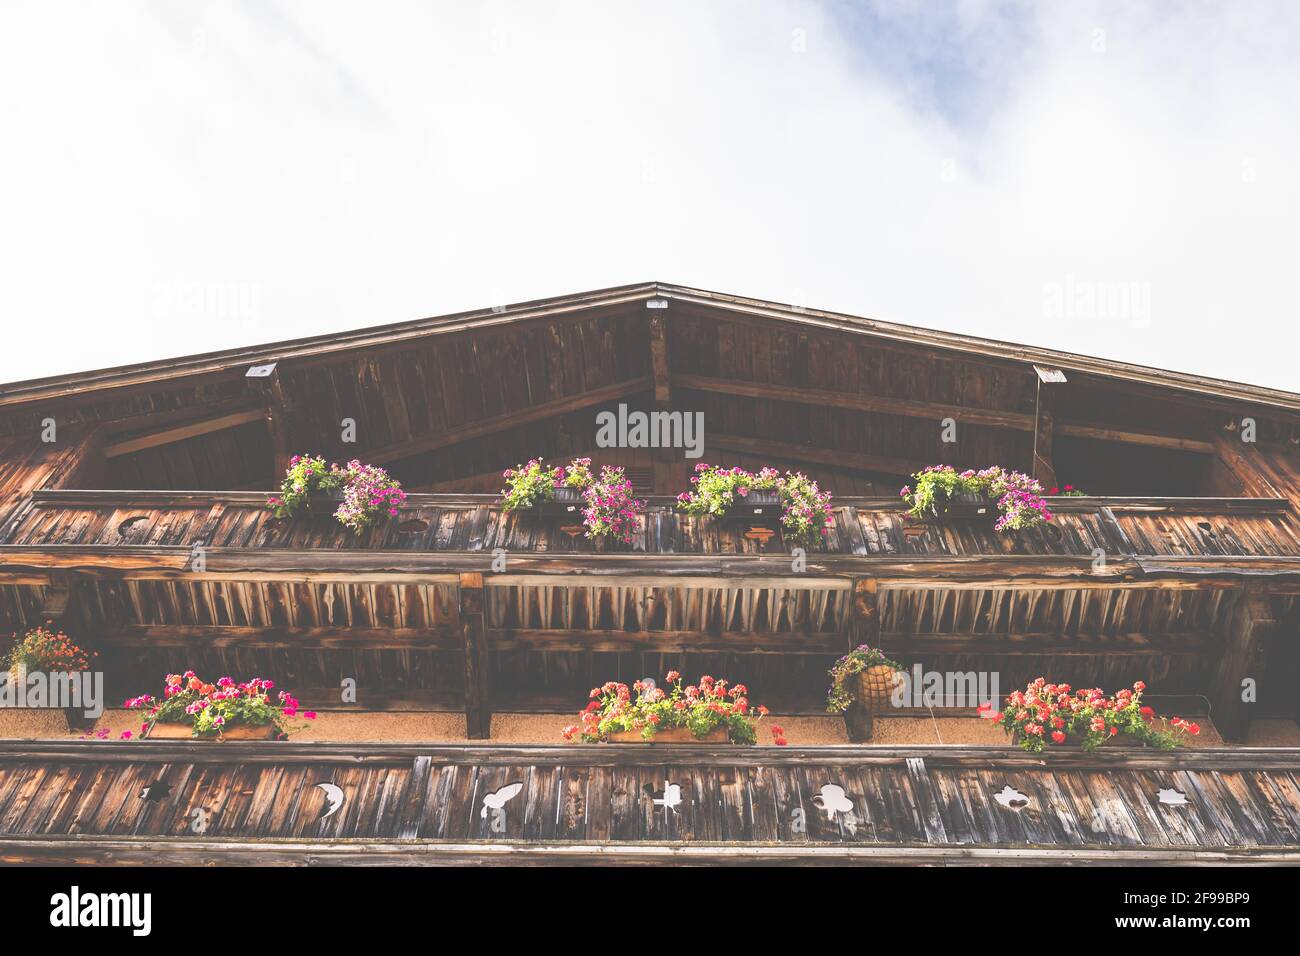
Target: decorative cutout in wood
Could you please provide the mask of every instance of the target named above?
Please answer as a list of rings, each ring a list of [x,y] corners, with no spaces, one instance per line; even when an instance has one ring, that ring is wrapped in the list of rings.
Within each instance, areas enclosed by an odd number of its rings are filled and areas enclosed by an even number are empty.
[[[857,821],[852,800],[847,795],[843,787],[835,784],[825,784],[820,788],[819,792],[812,797],[812,801],[815,806],[826,814],[828,820],[841,822],[851,834],[856,832]]]
[[[776,533],[771,529],[759,526],[755,526],[744,532],[743,536],[747,539],[760,541],[766,544]]]
[[[140,799],[153,803],[159,802],[165,799],[171,795],[171,785],[162,779],[143,787],[140,793]]]
[[[125,536],[133,530],[140,523],[148,520],[147,516],[131,516],[123,520],[118,526],[118,531],[119,535]]]
[[[401,522],[397,527],[398,533],[407,534],[419,533],[427,530],[429,526],[427,521],[417,518],[411,518]]]
[[[564,525],[559,528],[560,531],[571,538],[575,538],[579,535],[584,533],[585,529],[583,525]]]
[[[676,807],[682,803],[681,786],[665,780],[663,790],[656,792],[653,784],[646,783],[643,788],[645,793],[650,797],[654,806],[663,808],[666,812],[671,811],[676,814]]]
[[[326,802],[318,816],[318,820],[324,820],[331,816],[342,807],[345,801],[345,795],[343,789],[332,783],[319,783],[315,785],[325,793]]]
[[[486,819],[491,811],[495,815],[503,813],[505,803],[514,797],[522,790],[523,785],[520,781],[503,786],[498,790],[484,796],[481,817]]]
[[[1184,806],[1188,805],[1185,793],[1173,788],[1162,788],[1157,792],[1158,801],[1162,804],[1172,806]]]
[[[1003,789],[994,795],[995,801],[1002,806],[1015,811],[1023,809],[1029,805],[1029,798],[1024,794],[1009,785],[1004,785]]]

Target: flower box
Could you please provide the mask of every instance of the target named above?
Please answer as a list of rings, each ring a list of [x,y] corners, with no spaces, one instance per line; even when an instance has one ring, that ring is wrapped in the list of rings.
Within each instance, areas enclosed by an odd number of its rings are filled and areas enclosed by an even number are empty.
[[[552,499],[538,502],[528,509],[529,513],[540,516],[563,517],[581,517],[584,503],[581,489],[574,487],[563,487],[554,489],[554,495]]]
[[[736,501],[724,516],[719,519],[723,527],[746,530],[752,527],[762,527],[777,531],[781,530],[782,508],[779,494],[774,491],[752,491],[744,497],[738,496]]]
[[[978,494],[962,493],[948,499],[938,506],[945,517],[964,518],[989,517],[997,514],[997,508],[995,500],[989,496]]]
[[[609,681],[591,690],[588,704],[579,714],[580,724],[564,727],[562,737],[567,741],[579,739],[584,743],[643,743],[712,744],[731,743],[752,745],[757,742],[756,725],[768,712],[764,706],[751,707],[745,685],[703,675],[697,684],[685,686],[679,672],[671,670],[665,676],[666,691],[648,678],[636,681],[631,687],[621,682]],[[712,726],[711,730],[702,737],[695,737],[691,727]],[[784,741],[779,727],[773,727],[771,732],[779,745]],[[648,727],[654,731],[648,739],[642,735]]]
[[[729,743],[729,738],[726,726],[718,726],[703,737],[695,737],[687,727],[669,728],[655,733],[651,739],[645,740],[639,731],[616,732],[609,734],[608,741],[612,743],[683,743],[688,744]]]
[[[152,724],[142,736],[152,739],[179,739],[203,741],[207,742],[229,740],[273,740],[277,738],[279,731],[274,725],[255,726],[245,725],[236,725],[224,731],[218,737],[193,737],[191,725],[180,723],[159,723]]]

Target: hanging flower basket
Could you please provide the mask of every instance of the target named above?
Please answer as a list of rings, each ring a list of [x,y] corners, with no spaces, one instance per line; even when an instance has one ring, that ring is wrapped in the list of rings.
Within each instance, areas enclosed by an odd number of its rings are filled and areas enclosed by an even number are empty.
[[[892,707],[892,700],[895,690],[895,669],[887,664],[876,664],[855,675],[847,684],[856,705],[868,709],[874,714],[881,713]]]

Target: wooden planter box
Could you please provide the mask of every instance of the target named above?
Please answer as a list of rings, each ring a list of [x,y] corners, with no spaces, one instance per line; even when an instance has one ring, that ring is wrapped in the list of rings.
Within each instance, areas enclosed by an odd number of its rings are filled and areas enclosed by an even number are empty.
[[[984,517],[995,519],[999,513],[995,500],[986,496],[965,494],[954,497],[942,503],[936,503],[941,516],[957,518],[977,518]]]
[[[218,737],[192,737],[192,729],[188,724],[170,723],[154,723],[143,736],[152,739],[179,739],[212,742],[227,740],[274,740],[279,730],[273,725],[255,727],[244,725],[233,726]]]
[[[722,527],[745,530],[752,528],[765,528],[775,531],[781,530],[782,507],[778,493],[773,491],[754,491],[743,498],[738,497],[732,507],[720,520]]]
[[[344,497],[344,492],[340,490],[332,492],[319,492],[310,494],[307,499],[307,511],[309,515],[332,517]]]
[[[617,732],[609,734],[608,743],[675,743],[698,744],[729,743],[729,736],[726,727],[719,726],[702,738],[695,737],[687,727],[670,728],[657,732],[651,740],[645,741],[638,731]]]
[[[580,521],[584,503],[581,491],[576,488],[567,487],[554,489],[554,499],[538,503],[528,510],[530,514],[546,517],[572,517]]]

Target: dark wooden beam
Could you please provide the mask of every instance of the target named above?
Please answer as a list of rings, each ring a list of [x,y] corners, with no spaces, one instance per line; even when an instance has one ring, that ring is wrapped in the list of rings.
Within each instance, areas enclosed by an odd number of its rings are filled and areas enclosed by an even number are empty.
[[[1034,365],[1037,376],[1037,394],[1033,436],[1033,448],[1030,474],[1048,491],[1058,485],[1054,467],[1052,447],[1053,439],[1056,402],[1059,386],[1067,380],[1064,373],[1059,370]]]
[[[470,739],[489,739],[491,732],[491,715],[488,669],[489,665],[487,640],[484,622],[484,594],[482,573],[461,573],[459,581],[459,617],[462,639],[464,663],[464,692],[467,734]]]
[[[671,405],[671,387],[666,326],[666,314],[664,310],[648,308],[649,336],[651,364],[654,383],[654,399],[657,404],[667,407]]]
[[[1253,579],[1271,590],[1294,592],[1300,579],[1300,557],[1208,556],[1114,556],[1100,570],[1093,567],[1092,555],[856,555],[809,552],[806,573],[792,574],[787,555],[535,552],[512,555],[507,572],[491,575],[488,586],[535,584],[588,586],[600,578],[624,584],[660,584],[666,574],[680,587],[736,587],[733,579],[744,578],[746,587],[825,587],[849,589],[851,577],[873,576],[884,586],[907,588],[1091,589],[1134,588],[1216,589]],[[373,580],[399,580],[415,576],[425,583],[455,581],[460,573],[487,571],[493,556],[488,552],[456,552],[302,549],[255,549],[212,547],[206,550],[206,572],[194,579],[268,580],[279,579],[341,580],[363,574]],[[0,545],[0,569],[7,573],[57,568],[159,579],[189,576],[190,549],[182,546],[47,545]]]
[[[319,626],[275,626],[265,627],[169,624],[165,625],[127,625],[112,629],[104,637],[105,643],[117,646],[143,648],[209,647],[216,648],[248,648],[317,650],[378,650],[461,649],[461,634],[450,629]]]
[[[1194,438],[1138,432],[1080,423],[1058,422],[1054,425],[1057,436],[1075,437],[1134,444],[1202,454],[1209,454],[1213,452],[1213,445],[1209,442]]]
[[[404,442],[369,450],[363,456],[368,463],[384,464],[447,447],[468,440],[567,414],[581,409],[603,404],[649,390],[653,381],[650,375],[633,379],[474,422],[433,435],[414,438]]]
[[[654,384],[654,408],[658,411],[673,411],[668,342],[667,341],[666,300],[652,299],[647,302],[651,366]],[[673,448],[665,446],[653,450],[652,466],[653,470],[652,486],[655,492],[667,492],[672,481]]]
[[[1257,687],[1264,671],[1264,640],[1277,624],[1268,598],[1252,586],[1242,589],[1227,620],[1223,651],[1215,675],[1211,696],[1211,717],[1222,738],[1229,742],[1243,742],[1248,734],[1253,703],[1243,700],[1244,682],[1250,679]]]
[[[844,635],[836,632],[749,632],[733,631],[718,633],[676,630],[659,630],[628,631],[608,629],[552,629],[488,628],[488,645],[495,651],[516,651],[520,650],[568,652],[619,653],[785,654],[827,655],[843,653]]]
[[[678,374],[672,380],[678,388],[762,399],[768,399],[810,405],[889,414],[938,421],[950,416],[961,423],[1006,427],[1026,431],[1033,429],[1034,417],[1023,413],[934,403],[894,397],[865,395],[855,393],[717,378],[690,374]]]
[[[1112,637],[1085,636],[1066,638],[1051,633],[978,635],[890,633],[879,635],[878,644],[894,657],[934,656],[938,655],[1020,657],[1027,656],[1133,658],[1162,658],[1180,656],[1201,656],[1217,643],[1212,635],[1200,631],[1167,635],[1126,634]]]
[[[106,446],[103,452],[106,458],[114,458],[140,451],[170,444],[191,438],[265,419],[268,413],[265,409],[259,408],[234,412],[175,426],[115,442]]]
[[[960,423],[1008,428],[1033,433],[1037,433],[1038,417],[1032,414],[934,403],[880,396],[870,396],[845,392],[729,380],[680,373],[672,378],[676,388],[737,395],[759,399],[770,399],[810,405],[881,413],[937,421],[950,416]],[[1148,433],[1078,422],[1055,422],[1055,434],[1060,435],[1136,444],[1209,454],[1213,449],[1209,442],[1196,438]]]

